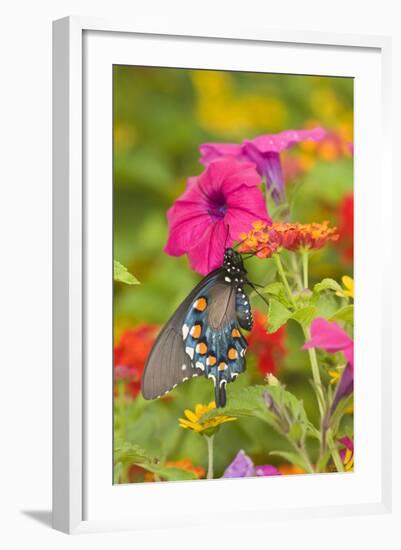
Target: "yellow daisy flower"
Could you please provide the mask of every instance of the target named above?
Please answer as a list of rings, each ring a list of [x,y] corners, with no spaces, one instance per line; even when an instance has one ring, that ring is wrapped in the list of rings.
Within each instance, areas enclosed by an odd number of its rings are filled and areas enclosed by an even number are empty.
[[[187,409],[183,412],[186,418],[181,418],[178,420],[180,427],[199,433],[216,428],[221,424],[238,419],[238,418],[224,415],[218,416],[212,419],[201,422],[200,419],[206,413],[216,408],[216,403],[213,401],[207,405],[197,404],[194,411]]]
[[[341,376],[341,372],[337,369],[331,369],[333,370],[329,370],[328,373],[330,377],[330,384],[334,384],[333,385],[338,383]]]
[[[336,295],[341,297],[354,298],[354,280],[350,277],[346,275],[342,277],[342,281],[344,288],[343,290],[336,292]]]

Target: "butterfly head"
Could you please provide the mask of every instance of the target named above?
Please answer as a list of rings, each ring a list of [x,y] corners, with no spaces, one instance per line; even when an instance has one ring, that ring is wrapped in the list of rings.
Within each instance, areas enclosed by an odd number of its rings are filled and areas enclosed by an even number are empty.
[[[226,248],[224,254],[224,259],[223,266],[227,268],[232,268],[244,274],[247,272],[244,266],[242,258],[240,253],[236,252],[233,248]]]

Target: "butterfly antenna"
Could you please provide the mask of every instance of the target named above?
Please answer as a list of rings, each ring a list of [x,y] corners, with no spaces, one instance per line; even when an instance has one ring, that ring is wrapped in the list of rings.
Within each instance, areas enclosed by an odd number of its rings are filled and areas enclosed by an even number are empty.
[[[266,304],[268,306],[269,306],[269,302],[266,299],[257,289],[254,283],[248,281],[248,283],[247,284],[252,287],[252,288],[258,295]]]

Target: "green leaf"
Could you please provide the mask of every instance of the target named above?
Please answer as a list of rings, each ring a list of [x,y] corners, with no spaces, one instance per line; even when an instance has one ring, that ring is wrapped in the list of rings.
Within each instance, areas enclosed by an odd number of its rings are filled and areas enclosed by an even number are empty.
[[[224,409],[224,415],[233,416],[238,418],[243,417],[250,417],[257,418],[267,423],[281,433],[288,433],[292,425],[296,423],[301,426],[302,436],[309,431],[309,422],[302,402],[295,396],[280,385],[276,386],[266,385],[256,385],[243,388],[232,389],[228,395],[226,407]],[[221,409],[213,409],[202,416],[201,421],[212,419],[222,414]],[[272,407],[268,407],[265,400],[265,395],[270,395],[272,402]]]
[[[114,450],[114,462],[116,463],[120,462],[125,463],[134,463],[139,464],[143,462],[149,462],[155,459],[147,453],[147,452],[137,445],[132,444],[128,442],[126,442],[121,445],[115,445]]]
[[[273,296],[285,307],[291,307],[291,304],[287,297],[287,295],[283,283],[277,281],[269,284],[259,291],[262,294]]]
[[[338,303],[336,297],[331,293],[323,293],[319,294],[314,294],[312,301],[315,306],[317,310],[317,315],[326,319],[329,319],[338,309]]]
[[[140,466],[145,469],[151,472],[168,481],[187,480],[192,480],[197,479],[196,475],[192,472],[178,468],[173,468],[167,467],[161,464],[141,463]]]
[[[308,306],[303,308],[296,311],[291,317],[291,318],[299,323],[303,328],[308,328],[311,323],[313,319],[317,316],[317,310],[315,306]]]
[[[275,299],[271,299],[269,303],[268,318],[268,332],[273,333],[277,331],[281,326],[285,324],[292,315],[291,311]]]
[[[330,278],[325,278],[314,286],[313,291],[315,293],[319,293],[326,290],[331,290],[337,292],[342,292],[343,290],[339,283],[337,283],[334,279]]]
[[[285,291],[283,283],[277,281],[269,284],[259,291],[263,294],[270,294],[275,296],[279,296],[281,293]]]
[[[283,458],[290,463],[295,465],[301,468],[306,471],[308,471],[308,467],[303,459],[298,455],[296,453],[283,451],[272,451],[268,454],[272,455],[279,456]]]
[[[354,306],[352,305],[348,305],[340,309],[333,315],[328,319],[331,321],[339,321],[337,320],[353,323],[354,317]]]
[[[127,268],[120,263],[118,261],[114,260],[114,281],[116,281],[131,285],[140,284],[138,280],[130,273],[129,272]]]

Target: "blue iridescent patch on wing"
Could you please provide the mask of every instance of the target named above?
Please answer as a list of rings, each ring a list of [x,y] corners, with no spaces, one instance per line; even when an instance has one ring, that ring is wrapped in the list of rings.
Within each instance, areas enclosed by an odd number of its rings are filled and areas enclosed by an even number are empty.
[[[226,384],[235,381],[237,376],[245,370],[245,355],[247,347],[247,342],[240,330],[240,325],[237,315],[236,291],[235,287],[221,281],[217,282],[212,280],[208,286],[202,289],[202,293],[196,296],[189,308],[182,327],[182,332],[185,351],[190,358],[197,375],[202,374],[207,378],[212,379],[214,384],[216,406],[224,406],[226,402]],[[216,307],[225,308],[221,313],[216,326]]]

